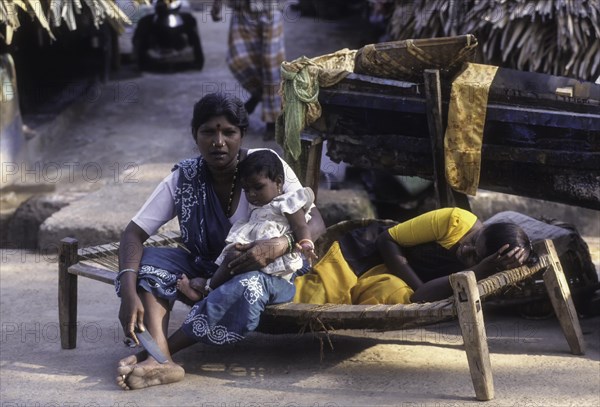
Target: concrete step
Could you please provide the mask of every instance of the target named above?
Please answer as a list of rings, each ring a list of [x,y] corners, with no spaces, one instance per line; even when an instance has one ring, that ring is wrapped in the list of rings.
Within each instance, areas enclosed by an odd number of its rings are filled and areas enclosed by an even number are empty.
[[[70,237],[76,238],[80,243],[80,247],[107,243],[119,240],[122,231],[158,184],[171,170],[172,164],[149,164],[141,165],[135,175],[126,181],[122,179],[118,182],[111,182],[105,181],[105,185],[97,190],[88,194],[55,212],[41,224],[38,235],[40,249],[49,250],[57,246],[61,238]],[[177,220],[170,222],[159,231],[178,230]]]
[[[140,165],[134,182],[106,182],[104,186],[60,208],[45,219],[39,228],[38,237],[39,247],[44,250],[51,250],[57,246],[59,241],[66,237],[76,238],[82,247],[107,243],[119,240],[122,231],[162,179],[167,175],[172,168],[171,164]],[[327,190],[323,189],[319,191],[319,207],[328,226],[343,220],[359,218],[377,218],[377,213],[366,192],[360,189]],[[180,230],[176,219],[162,227],[159,232]]]

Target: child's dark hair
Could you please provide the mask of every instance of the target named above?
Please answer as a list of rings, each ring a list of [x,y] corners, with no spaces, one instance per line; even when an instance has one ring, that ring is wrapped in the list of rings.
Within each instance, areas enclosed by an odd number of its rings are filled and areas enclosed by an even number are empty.
[[[280,158],[273,152],[269,150],[259,150],[248,155],[239,165],[238,169],[241,179],[258,174],[263,174],[271,180],[275,182],[278,177],[283,181],[285,178],[283,165]]]
[[[537,262],[538,258],[537,254],[534,252],[532,244],[528,236],[522,228],[515,223],[505,222],[500,222],[498,223],[493,223],[486,226],[482,233],[485,239],[485,246],[486,252],[485,257],[489,256],[498,251],[503,246],[507,244],[509,245],[507,252],[517,247],[524,248],[527,252],[527,259],[524,264],[531,265]]]

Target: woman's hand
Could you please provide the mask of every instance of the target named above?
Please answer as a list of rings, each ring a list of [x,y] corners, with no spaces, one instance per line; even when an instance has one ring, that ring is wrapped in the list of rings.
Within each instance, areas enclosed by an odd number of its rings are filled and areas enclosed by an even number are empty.
[[[135,295],[122,297],[119,313],[119,319],[126,337],[133,339],[137,345],[139,345],[139,341],[135,333],[136,327],[141,331],[146,331],[143,323],[144,317],[144,308],[141,299],[136,293]]]
[[[252,243],[244,244],[236,244],[235,249],[242,253],[230,262],[229,261],[228,267],[231,275],[241,274],[246,272],[258,270],[263,268],[285,253],[287,249],[287,238],[282,237],[265,240],[259,240]]]
[[[306,259],[311,267],[315,261],[318,260],[318,257],[314,251],[315,247],[313,242],[307,239],[303,239],[306,240],[296,244],[298,250],[305,259]]]
[[[121,276],[121,304],[119,312],[119,317],[125,336],[134,340],[139,345],[135,332],[136,327],[142,331],[146,330],[143,323],[144,317],[144,308],[140,298],[136,292],[137,286],[137,272],[132,273],[128,272]],[[135,223],[130,221],[121,237],[119,248],[119,266],[121,271],[127,269],[131,271],[138,270],[142,256],[143,250],[143,242],[149,238],[148,234]]]
[[[524,248],[520,247],[516,247],[509,250],[509,245],[505,244],[495,253],[482,260],[476,267],[486,274],[486,276],[502,270],[506,270],[519,267],[523,265],[526,259],[526,252]]]

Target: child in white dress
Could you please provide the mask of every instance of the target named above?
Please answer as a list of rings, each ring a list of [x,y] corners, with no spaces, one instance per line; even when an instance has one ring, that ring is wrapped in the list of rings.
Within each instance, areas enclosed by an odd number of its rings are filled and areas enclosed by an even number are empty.
[[[232,226],[226,239],[226,246],[215,262],[220,266],[211,279],[195,278],[189,281],[184,274],[177,284],[178,289],[190,299],[196,301],[210,290],[210,280],[226,280],[231,277],[226,266],[237,253],[236,244],[247,244],[259,240],[284,236],[288,237],[288,253],[280,257],[260,271],[268,274],[280,276],[289,280],[293,272],[303,267],[303,255],[310,263],[317,258],[314,252],[314,246],[307,223],[310,219],[310,209],[314,202],[314,192],[309,188],[302,188],[283,194],[281,190],[284,180],[284,170],[280,158],[269,150],[260,150],[248,155],[239,165],[240,180],[243,190],[250,205],[249,218],[236,221]],[[298,243],[293,243],[296,238]]]

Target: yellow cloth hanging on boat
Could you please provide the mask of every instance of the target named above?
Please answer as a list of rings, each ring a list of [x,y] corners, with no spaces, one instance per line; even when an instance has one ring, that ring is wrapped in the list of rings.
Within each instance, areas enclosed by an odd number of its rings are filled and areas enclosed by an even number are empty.
[[[369,270],[358,278],[345,260],[338,242],[335,241],[325,255],[313,267],[312,271],[295,279],[296,293],[293,301],[297,303],[326,304],[409,304],[413,291],[403,280],[389,273],[385,265],[378,265]]]
[[[481,164],[481,150],[483,142],[483,133],[486,117],[486,113],[489,90],[498,68],[496,66],[467,63],[465,70],[453,81],[451,92],[448,115],[448,122],[444,139],[446,178],[449,185],[455,190],[470,195],[475,195],[479,184]]]

